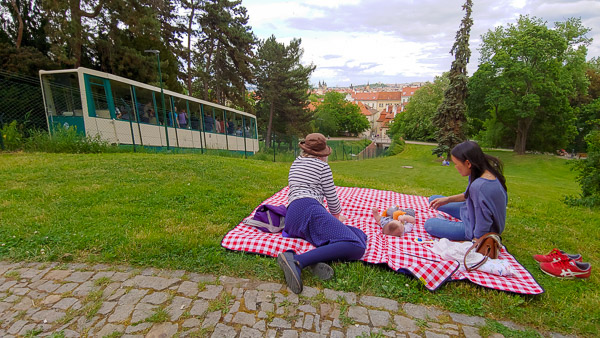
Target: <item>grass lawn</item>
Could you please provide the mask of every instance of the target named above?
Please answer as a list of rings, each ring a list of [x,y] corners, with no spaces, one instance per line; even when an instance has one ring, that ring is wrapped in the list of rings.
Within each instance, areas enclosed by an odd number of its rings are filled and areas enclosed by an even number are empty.
[[[290,163],[279,163],[195,154],[136,154],[128,153],[83,155],[32,153],[1,153],[0,158],[0,259],[36,261],[74,261],[119,263],[194,271],[285,282],[274,258],[228,251],[219,246],[225,233],[251,212],[259,203],[285,186]],[[517,156],[509,152],[490,152],[504,160],[509,194],[508,218],[503,240],[508,249],[534,276],[547,292],[539,296],[522,296],[483,288],[467,282],[447,283],[435,292],[428,291],[416,279],[393,272],[389,268],[356,262],[335,264],[336,278],[323,282],[304,274],[307,285],[388,297],[404,302],[435,304],[451,311],[501,320],[510,320],[540,329],[587,336],[599,334],[600,302],[600,284],[597,271],[587,280],[558,280],[542,273],[530,255],[549,252],[554,246],[573,253],[578,252],[596,268],[600,259],[600,211],[564,205],[561,200],[564,195],[577,194],[579,189],[565,160],[543,155]],[[431,154],[430,146],[409,145],[399,156],[361,161],[331,162],[336,185],[366,187],[419,195],[454,194],[465,190],[466,180],[452,167],[442,167]],[[403,169],[402,165],[411,165],[414,169]]]

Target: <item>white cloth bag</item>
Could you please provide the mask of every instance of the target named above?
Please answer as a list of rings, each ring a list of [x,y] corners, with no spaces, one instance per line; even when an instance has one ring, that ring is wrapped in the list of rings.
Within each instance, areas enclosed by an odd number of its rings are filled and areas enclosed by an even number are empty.
[[[454,260],[460,263],[459,271],[466,271],[463,263],[466,252],[472,246],[472,242],[454,242],[442,237],[439,241],[435,241],[430,250],[434,253],[439,255],[445,260]],[[497,275],[510,277],[515,275],[515,271],[508,261],[499,259],[492,259],[490,258],[480,267],[476,270]],[[468,256],[466,262],[469,266],[473,265],[481,261],[484,257],[483,255],[474,251],[471,251]]]

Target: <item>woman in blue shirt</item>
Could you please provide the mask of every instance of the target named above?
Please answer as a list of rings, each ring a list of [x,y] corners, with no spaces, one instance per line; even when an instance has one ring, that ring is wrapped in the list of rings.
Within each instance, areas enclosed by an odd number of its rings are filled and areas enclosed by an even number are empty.
[[[502,162],[497,158],[483,153],[478,144],[471,141],[466,141],[452,148],[451,157],[458,172],[463,176],[469,176],[469,183],[465,192],[448,197],[436,195],[430,197],[430,207],[444,212],[460,220],[452,221],[441,218],[430,218],[425,223],[425,230],[432,236],[460,241],[476,239],[489,232],[502,233],[505,227],[507,198],[507,191]]]

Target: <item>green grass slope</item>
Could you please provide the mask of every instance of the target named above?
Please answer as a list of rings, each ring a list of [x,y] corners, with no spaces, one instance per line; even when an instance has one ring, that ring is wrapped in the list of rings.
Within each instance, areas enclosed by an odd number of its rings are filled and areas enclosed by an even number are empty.
[[[0,259],[35,261],[77,261],[119,263],[206,272],[285,282],[273,258],[227,251],[220,247],[221,237],[262,201],[285,186],[290,163],[278,163],[194,154],[99,154],[81,155],[16,153],[0,155]],[[569,252],[580,252],[596,269],[600,250],[600,211],[566,206],[561,202],[562,196],[578,193],[578,187],[565,160],[543,155],[517,156],[509,152],[490,152],[504,160],[509,194],[508,219],[503,238],[508,250],[530,271],[547,292],[539,296],[522,296],[487,289],[465,282],[448,283],[435,292],[429,292],[415,279],[394,272],[387,268],[355,262],[335,264],[336,278],[323,282],[304,274],[306,284],[393,298],[403,302],[434,304],[452,311],[502,320],[508,319],[540,329],[583,335],[599,335],[599,280],[595,270],[589,280],[558,280],[542,273],[530,255],[547,252],[555,246]],[[336,185],[365,187],[418,195],[455,194],[465,190],[466,180],[452,167],[442,167],[431,154],[429,146],[407,145],[406,150],[398,156],[370,160],[331,162]]]

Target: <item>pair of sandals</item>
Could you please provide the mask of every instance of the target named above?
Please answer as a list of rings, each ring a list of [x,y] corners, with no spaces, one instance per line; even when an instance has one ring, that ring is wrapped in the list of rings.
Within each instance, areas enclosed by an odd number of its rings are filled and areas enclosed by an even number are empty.
[[[277,256],[277,262],[283,271],[288,288],[297,295],[303,291],[303,285],[300,273],[299,265],[298,261],[294,259],[294,254],[291,250],[281,253]],[[329,265],[325,263],[320,262],[307,267],[311,272],[314,275],[323,280],[327,280],[332,278],[334,274],[333,268]]]

